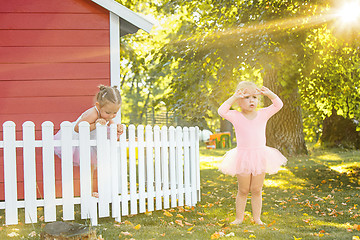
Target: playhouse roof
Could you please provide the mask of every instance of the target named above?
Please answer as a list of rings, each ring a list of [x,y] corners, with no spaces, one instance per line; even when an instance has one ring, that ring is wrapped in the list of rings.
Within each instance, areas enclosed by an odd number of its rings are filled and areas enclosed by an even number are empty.
[[[127,34],[131,34],[136,32],[140,29],[142,29],[147,32],[149,33],[153,25],[153,23],[136,13],[132,11],[124,6],[113,0],[90,0],[92,1],[120,17],[120,36],[123,36]]]

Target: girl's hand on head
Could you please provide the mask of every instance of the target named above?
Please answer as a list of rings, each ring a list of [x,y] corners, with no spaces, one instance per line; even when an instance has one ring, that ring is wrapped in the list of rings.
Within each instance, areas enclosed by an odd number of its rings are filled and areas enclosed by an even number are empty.
[[[102,125],[106,125],[106,120],[102,118],[100,118],[96,120],[95,123],[100,123]]]
[[[261,94],[266,96],[271,99],[273,99],[277,97],[277,95],[271,91],[271,90],[264,86],[260,89],[259,90]]]
[[[246,88],[242,90],[243,89],[240,89],[236,90],[236,91],[233,96],[237,99],[241,98],[245,98],[245,97],[250,95],[247,93],[247,90]]]
[[[262,87],[260,88],[262,89],[257,89],[260,93],[261,94],[266,96],[272,93],[273,92],[266,87],[264,86]]]

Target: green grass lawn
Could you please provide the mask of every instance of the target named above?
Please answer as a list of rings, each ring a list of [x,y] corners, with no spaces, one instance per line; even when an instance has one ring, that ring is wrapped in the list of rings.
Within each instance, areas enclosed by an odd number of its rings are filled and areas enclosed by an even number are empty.
[[[235,217],[235,199],[237,186],[235,178],[221,174],[217,169],[216,165],[220,162],[225,150],[208,150],[202,147],[201,152],[201,188],[202,194],[201,201],[195,208],[182,207],[123,217],[121,223],[115,223],[113,218],[100,219],[96,229],[99,239],[230,239],[307,239],[357,239],[360,234],[360,201],[360,165],[360,151],[355,151],[334,149],[330,150],[316,149],[311,149],[309,156],[293,157],[288,158],[288,164],[277,175],[268,175],[265,180],[263,191],[263,210],[262,219],[267,225],[263,227],[255,225],[251,222],[251,207],[249,198],[245,222],[241,225],[235,226],[229,224]],[[36,224],[22,224],[14,226],[1,226],[0,239],[37,239],[45,223],[40,221]],[[2,211],[0,221],[4,222],[4,214]],[[78,221],[86,224],[88,222]]]

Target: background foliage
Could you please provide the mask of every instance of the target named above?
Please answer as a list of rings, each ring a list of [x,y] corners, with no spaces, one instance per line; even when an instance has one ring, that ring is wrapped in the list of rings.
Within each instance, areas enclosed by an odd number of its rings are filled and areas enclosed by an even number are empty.
[[[122,89],[124,97],[123,119],[125,123],[145,124],[146,110],[153,108],[157,110],[165,106],[168,111],[175,112],[183,124],[197,125],[201,128],[208,128],[213,131],[220,127],[219,118],[216,111],[220,104],[232,94],[238,81],[245,79],[252,79],[261,84],[267,69],[278,69],[278,82],[284,91],[280,94],[285,99],[298,91],[300,98],[293,101],[294,106],[301,106],[305,137],[306,141],[317,141],[321,134],[323,120],[334,112],[348,119],[359,120],[360,112],[358,104],[360,91],[359,86],[359,23],[343,24],[335,13],[340,6],[340,1],[331,1],[309,0],[303,1],[220,0],[215,2],[210,0],[192,1],[162,0],[164,1],[118,1],[131,9],[153,18],[155,25],[150,35],[141,31],[135,35],[122,38],[122,63],[121,67]]]

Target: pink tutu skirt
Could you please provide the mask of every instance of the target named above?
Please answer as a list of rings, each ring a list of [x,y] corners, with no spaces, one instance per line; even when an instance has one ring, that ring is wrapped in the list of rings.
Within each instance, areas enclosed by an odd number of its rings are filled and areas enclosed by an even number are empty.
[[[78,146],[74,146],[73,149],[73,162],[74,166],[80,166],[80,149]],[[91,146],[90,149],[91,164],[96,167],[97,163],[97,147],[95,146]],[[60,158],[61,158],[61,147],[55,147],[54,149],[54,153]],[[94,130],[90,132],[90,139],[92,140],[96,140],[96,130]],[[72,139],[78,140],[79,138],[79,133],[78,133],[73,130],[72,133]],[[60,130],[55,134],[54,139],[56,140],[60,140],[61,138],[61,130]],[[76,122],[75,123],[74,121],[73,126],[75,126]],[[110,127],[109,129],[108,127],[108,135],[109,133]]]
[[[222,163],[219,166],[219,170],[225,174],[228,174],[233,176],[238,175],[246,175],[250,174],[254,175],[258,175],[263,173],[274,174],[278,172],[281,166],[286,164],[287,160],[281,153],[281,152],[274,148],[265,146],[263,147],[249,149],[243,148],[235,148],[229,151],[224,155]]]

